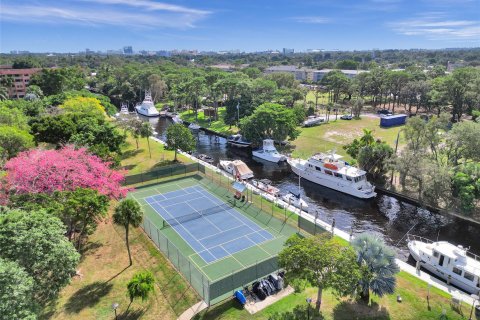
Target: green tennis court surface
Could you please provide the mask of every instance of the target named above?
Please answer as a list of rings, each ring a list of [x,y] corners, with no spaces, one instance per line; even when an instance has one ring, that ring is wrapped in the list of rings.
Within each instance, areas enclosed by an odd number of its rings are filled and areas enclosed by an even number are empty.
[[[297,232],[294,227],[272,216],[249,203],[233,199],[233,192],[200,175],[179,178],[141,188],[130,193],[129,197],[136,199],[144,209],[145,217],[142,227],[157,246],[183,274],[205,301],[215,303],[223,296],[232,294],[233,290],[265,276],[278,269],[276,256],[283,248],[284,243],[288,237]]]

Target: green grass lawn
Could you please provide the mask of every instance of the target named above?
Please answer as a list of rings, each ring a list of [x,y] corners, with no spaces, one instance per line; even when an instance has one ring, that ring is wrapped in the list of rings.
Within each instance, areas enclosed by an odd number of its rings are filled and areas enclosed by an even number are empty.
[[[121,157],[121,167],[128,170],[128,174],[134,174],[154,169],[163,166],[173,164],[174,152],[172,151],[165,150],[163,144],[162,144],[150,139],[150,146],[152,157],[150,158],[149,150],[146,138],[139,138],[138,142],[139,146],[137,150],[135,139],[128,133],[126,145],[123,148],[123,153]],[[186,157],[180,154],[177,154],[177,159],[183,163],[192,163],[193,161]]]
[[[127,320],[142,319],[175,319],[189,307],[200,300],[183,277],[178,274],[166,257],[159,252],[151,241],[140,228],[130,228],[130,244],[133,261],[133,265],[129,267],[128,256],[125,244],[125,229],[112,223],[109,216],[105,221],[100,222],[96,232],[89,237],[88,242],[84,246],[82,257],[77,269],[81,276],[75,276],[69,285],[62,290],[57,301],[45,307],[40,319],[64,320],[87,319],[114,319],[112,303],[119,303],[118,311],[119,319]],[[135,273],[146,270],[152,272],[156,282],[153,294],[144,302],[137,298],[130,306],[126,287],[128,282]]]
[[[349,320],[353,319],[364,320],[377,319],[408,320],[441,319],[442,310],[445,309],[448,320],[461,319],[467,319],[470,311],[468,305],[463,305],[461,310],[463,316],[450,305],[451,297],[439,289],[430,288],[430,303],[427,302],[427,284],[404,272],[400,272],[397,277],[398,282],[396,293],[380,298],[372,295],[372,302],[370,306],[347,299],[338,299],[330,290],[324,291],[321,309],[321,315],[316,315],[310,319],[341,320]],[[269,319],[276,314],[282,314],[282,316],[274,319],[307,319],[306,298],[316,299],[316,289],[308,287],[300,293],[295,293],[288,296],[259,312],[253,315],[240,308],[237,301],[230,300],[211,308],[193,318],[199,320],[218,319],[265,319]],[[401,295],[403,302],[397,302],[397,295]]]
[[[218,120],[210,122],[210,118],[205,116],[203,111],[198,111],[198,118],[199,119],[195,120],[195,114],[193,110],[189,110],[185,111],[180,114],[182,119],[189,122],[195,121],[201,126],[209,129],[213,131],[227,135],[233,134],[238,132],[238,128],[235,126],[230,126],[224,123],[223,119],[225,112],[225,107],[223,107],[218,109]]]
[[[352,141],[356,138],[360,138],[363,134],[362,128],[373,130],[374,137],[386,142],[394,148],[398,132],[404,127],[382,128],[379,126],[380,118],[365,116],[358,120],[341,120],[339,116],[337,122],[334,115],[329,123],[307,128],[300,128],[301,134],[296,140],[292,142],[293,148],[292,152],[295,157],[307,158],[313,154],[319,152],[323,152],[336,149],[336,153],[346,156],[346,160],[351,160],[342,147]],[[402,139],[400,139],[400,147],[402,144]]]

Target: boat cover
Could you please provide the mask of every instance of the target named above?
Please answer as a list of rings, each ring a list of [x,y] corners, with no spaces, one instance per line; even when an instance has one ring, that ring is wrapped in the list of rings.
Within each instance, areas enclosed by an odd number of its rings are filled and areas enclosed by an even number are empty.
[[[234,160],[232,163],[235,169],[236,175],[240,177],[251,176],[249,177],[253,176],[253,173],[243,161],[239,160]]]
[[[234,292],[234,295],[237,300],[243,305],[247,304],[246,303],[246,299],[242,291],[240,290],[238,290]]]

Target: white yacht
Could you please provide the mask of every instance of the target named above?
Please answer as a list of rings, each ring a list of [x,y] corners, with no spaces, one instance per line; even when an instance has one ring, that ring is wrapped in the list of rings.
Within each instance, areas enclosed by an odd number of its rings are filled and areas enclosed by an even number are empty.
[[[469,293],[478,295],[480,292],[480,257],[472,253],[468,252],[469,248],[465,248],[460,245],[456,246],[446,241],[440,241],[434,242],[419,236],[411,235],[407,235],[408,239],[408,247],[411,255],[422,267],[439,277],[461,289]]]
[[[148,89],[145,93],[145,97],[142,103],[137,105],[135,108],[138,113],[144,116],[151,117],[156,117],[160,115],[160,114],[154,105],[151,95],[151,93]]]
[[[128,105],[124,103],[122,103],[120,111],[120,114],[125,114],[123,115],[129,114],[129,112]]]
[[[374,187],[367,180],[365,171],[356,168],[341,160],[342,156],[334,153],[319,153],[311,157],[307,160],[290,158],[286,160],[290,165],[294,173],[310,181],[329,188],[360,198],[367,199],[375,197]]]
[[[239,160],[235,160],[231,161],[227,160],[220,160],[219,162],[219,166],[228,173],[238,179],[244,180],[252,178],[254,176],[252,171],[243,161]]]
[[[277,150],[274,145],[274,141],[271,139],[267,139],[263,140],[263,148],[258,150],[253,150],[252,153],[253,156],[264,160],[276,163],[284,161],[288,160],[287,159],[285,155],[280,154]]]

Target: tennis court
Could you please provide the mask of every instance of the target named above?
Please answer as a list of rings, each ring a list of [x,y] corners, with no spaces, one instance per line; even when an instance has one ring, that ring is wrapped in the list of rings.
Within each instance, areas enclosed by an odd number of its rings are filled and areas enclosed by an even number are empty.
[[[234,290],[278,270],[277,255],[282,249],[287,238],[298,231],[295,227],[277,218],[248,202],[235,201],[229,181],[221,180],[219,176],[209,177],[198,174],[188,176],[173,178],[154,184],[140,187],[127,196],[138,200],[144,210],[144,220],[141,226],[156,245],[185,277],[204,300],[212,304],[230,296]],[[271,209],[272,204],[265,201],[264,206]]]
[[[164,221],[164,227],[172,227],[207,264],[274,238],[271,233],[260,227],[256,223],[245,217],[236,209],[209,192],[203,186],[199,185],[144,198],[146,202],[159,214]]]

